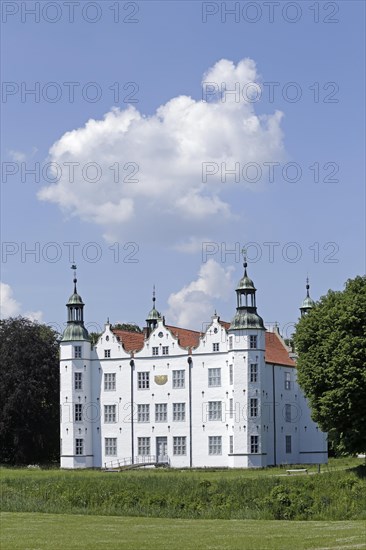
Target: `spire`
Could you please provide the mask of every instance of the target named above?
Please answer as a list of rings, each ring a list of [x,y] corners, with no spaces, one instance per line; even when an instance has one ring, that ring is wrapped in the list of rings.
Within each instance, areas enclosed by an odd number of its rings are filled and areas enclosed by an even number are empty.
[[[244,272],[243,276],[238,283],[236,290],[237,298],[237,309],[236,314],[230,326],[231,329],[240,329],[255,328],[264,329],[263,319],[257,314],[256,301],[256,289],[253,282],[249,277],[247,271],[247,252],[244,247],[242,250]]]
[[[307,277],[306,280],[306,296],[302,303],[300,307],[301,316],[303,316],[309,312],[314,306],[315,302],[311,299],[309,291],[310,287],[309,282],[309,277]]]
[[[74,263],[71,267],[74,272],[73,282],[74,286],[74,292],[70,297],[66,305],[67,306],[68,316],[67,326],[63,334],[62,341],[76,341],[85,340],[89,341],[89,336],[88,332],[84,326],[83,313],[84,304],[81,297],[77,292],[77,280],[76,271],[77,267]]]
[[[155,286],[154,284],[153,289],[152,300],[153,306],[148,315],[146,320],[147,326],[147,336],[150,336],[149,335],[153,329],[157,326],[158,320],[162,319],[161,318],[161,315],[157,310],[155,306],[156,302],[156,293]]]

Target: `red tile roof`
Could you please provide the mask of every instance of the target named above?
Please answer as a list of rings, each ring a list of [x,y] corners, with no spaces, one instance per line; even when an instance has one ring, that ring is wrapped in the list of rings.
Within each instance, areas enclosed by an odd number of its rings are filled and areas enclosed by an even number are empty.
[[[292,367],[296,366],[295,362],[289,357],[287,349],[283,343],[282,339],[275,332],[265,332],[266,344],[265,361],[268,363]],[[144,333],[139,333],[131,332],[124,330],[114,329],[113,332],[120,340],[126,352],[140,351],[143,347],[144,341]],[[173,335],[178,338],[179,345],[184,348],[194,348],[198,346],[200,337],[202,333],[195,331],[169,325],[165,327],[170,330]],[[231,324],[220,320],[221,325],[228,329]]]

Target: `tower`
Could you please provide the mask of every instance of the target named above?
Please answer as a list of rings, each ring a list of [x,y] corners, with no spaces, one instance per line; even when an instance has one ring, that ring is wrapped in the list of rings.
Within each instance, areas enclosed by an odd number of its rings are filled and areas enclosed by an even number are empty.
[[[302,303],[301,308],[300,306],[301,318],[305,315],[315,306],[315,302],[311,299],[309,292],[310,285],[309,284],[309,279],[307,276],[306,283],[306,296]]]
[[[256,289],[252,280],[248,277],[247,268],[246,251],[243,249],[244,273],[236,288],[237,306],[235,315],[228,330],[230,359],[233,378],[234,422],[233,466],[249,467],[262,466],[266,465],[264,454],[266,446],[262,433],[261,402],[262,387],[265,376],[265,329],[263,319],[257,314],[256,299]]]
[[[93,466],[92,433],[93,412],[91,400],[91,344],[88,332],[84,325],[83,312],[84,304],[77,290],[76,266],[73,264],[74,276],[74,290],[67,303],[67,324],[60,343],[60,394],[61,416],[61,468],[84,468]]]
[[[146,321],[146,337],[148,338],[153,330],[155,329],[161,317],[160,313],[157,311],[155,306],[156,300],[155,286],[154,284],[153,291],[153,299],[152,297],[153,306],[149,313],[147,318]]]

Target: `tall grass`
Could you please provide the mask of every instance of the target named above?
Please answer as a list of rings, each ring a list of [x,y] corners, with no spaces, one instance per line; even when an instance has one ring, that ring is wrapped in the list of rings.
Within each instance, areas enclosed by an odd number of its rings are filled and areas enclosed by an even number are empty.
[[[206,472],[198,476],[169,471],[169,473],[153,471],[116,473],[86,472],[30,471],[16,475],[16,471],[3,469],[1,477],[1,511],[24,512],[74,513],[103,515],[146,516],[174,518],[241,519],[334,520],[366,519],[366,491],[365,466],[359,466],[349,471],[333,471],[318,475],[291,477],[264,476],[251,478],[238,474],[227,477],[224,471],[219,477]]]

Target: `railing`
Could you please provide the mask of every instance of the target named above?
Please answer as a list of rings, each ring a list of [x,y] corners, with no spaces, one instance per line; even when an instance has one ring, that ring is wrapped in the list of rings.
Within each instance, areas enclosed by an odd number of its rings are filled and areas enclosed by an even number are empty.
[[[158,455],[160,456],[152,455],[138,455],[140,456],[131,457],[116,459],[107,463],[106,461],[104,464],[104,469],[116,469],[128,466],[139,465],[167,464],[169,465],[169,457],[166,455]]]

